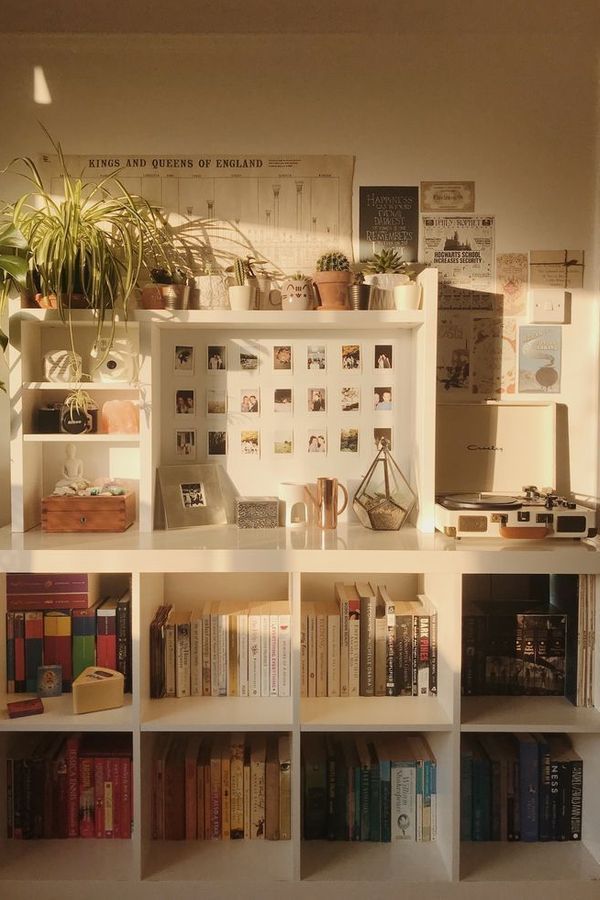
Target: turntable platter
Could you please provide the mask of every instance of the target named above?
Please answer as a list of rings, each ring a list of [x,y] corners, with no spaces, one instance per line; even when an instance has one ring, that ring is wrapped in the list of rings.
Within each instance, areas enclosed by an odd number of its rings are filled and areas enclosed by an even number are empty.
[[[493,494],[479,493],[466,493],[464,494],[453,494],[442,496],[436,500],[440,505],[449,510],[518,510],[524,505],[518,498]]]

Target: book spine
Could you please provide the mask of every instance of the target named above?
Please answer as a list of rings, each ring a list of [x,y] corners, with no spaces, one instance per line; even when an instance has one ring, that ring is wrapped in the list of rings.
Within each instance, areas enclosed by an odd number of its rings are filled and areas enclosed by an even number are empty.
[[[197,618],[191,621],[190,626],[190,696],[198,696],[202,695],[202,620]]]
[[[277,739],[270,738],[268,744],[268,749],[265,768],[265,840],[280,840],[279,823],[279,808],[280,804],[279,789],[279,762],[277,746]]]
[[[190,660],[191,654],[190,627],[190,623],[181,623],[176,626],[175,636],[176,638],[176,651],[175,692],[177,697],[185,697],[190,696],[190,679],[191,673]]]
[[[96,621],[96,665],[111,669],[116,671],[117,659],[116,618],[116,608],[104,613],[101,607],[97,614]]]
[[[396,615],[396,641],[397,671],[398,679],[396,689],[396,694],[402,696],[411,696],[413,691],[413,656],[412,652],[413,642],[413,615]]]
[[[228,615],[220,614],[218,620],[218,696],[227,696],[229,687],[228,683],[229,665],[229,637],[228,633],[229,627],[229,619]]]
[[[245,752],[244,760],[243,779],[243,810],[244,832],[244,838],[249,839],[251,835],[251,785],[250,762]]]
[[[308,697],[308,623],[306,614],[302,613],[301,618],[300,647],[300,697]]]
[[[261,696],[261,683],[260,679],[261,671],[261,647],[260,624],[260,616],[251,614],[248,617],[248,670],[249,692],[249,697],[256,697]]]
[[[539,768],[537,743],[531,743],[524,741],[519,741],[520,785],[520,806],[521,840],[527,842],[537,841],[539,837],[539,821],[538,810],[539,788]]]
[[[106,762],[104,757],[94,757],[94,836],[99,839],[104,837],[105,828],[104,811],[105,777],[105,768]]]
[[[391,818],[392,826],[391,835],[392,841],[415,840],[416,836],[416,768],[414,763],[391,762]]]
[[[250,839],[264,839],[265,835],[265,763],[264,759],[258,760],[251,759],[250,777],[251,781],[250,790],[251,797],[250,822]]]
[[[369,840],[375,842],[382,842],[382,786],[380,776],[380,767],[378,762],[373,762],[370,767],[369,772],[369,789],[368,796],[369,818]]]
[[[437,840],[437,761],[431,761],[430,769],[431,789],[431,841]]]
[[[184,764],[185,768],[185,840],[194,840],[198,838],[197,825],[198,816],[197,811],[198,787],[197,783],[198,771],[198,763],[197,756],[191,752],[186,752],[185,760]]]
[[[49,615],[45,614],[44,619],[44,646],[43,651],[44,665],[60,665],[62,672],[62,692],[70,692],[72,681],[72,659],[71,618],[69,614]]]
[[[387,625],[385,616],[377,616],[375,620],[375,696],[385,696],[387,691]]]
[[[349,649],[350,645],[349,622],[349,603],[346,599],[340,598],[339,602],[340,620],[340,696],[344,697],[349,695]]]
[[[238,652],[239,656],[238,663],[238,675],[239,695],[242,697],[249,697],[249,691],[248,649],[248,614],[240,614],[238,617]]]
[[[430,672],[430,615],[422,615],[418,617],[418,633],[417,666],[417,696],[426,696],[429,694]]]
[[[363,597],[360,601],[360,656],[359,691],[361,696],[374,696],[375,692],[375,634],[376,602],[374,597]]]
[[[231,834],[231,801],[230,797],[231,783],[231,773],[230,750],[228,744],[224,744],[221,759],[221,840],[230,840]]]
[[[23,840],[23,759],[12,759],[12,820],[13,838],[17,840]]]
[[[25,658],[26,680],[26,691],[34,693],[37,691],[37,668],[43,664],[43,612],[25,612]]]
[[[219,614],[210,614],[210,670],[211,696],[219,696]]]
[[[15,837],[14,830],[14,796],[13,773],[14,762],[12,758],[7,758],[6,763],[6,835],[7,839],[12,839]]]
[[[211,758],[208,756],[203,766],[204,798],[204,812],[203,816],[204,826],[204,840],[212,840],[211,828],[212,816],[211,772]]]
[[[108,760],[108,769],[112,786],[112,837],[119,840],[122,836],[123,826],[121,819],[121,801],[122,793],[121,774],[120,759],[111,757]],[[168,789],[165,793],[168,800],[169,794]]]
[[[304,762],[303,801],[303,837],[307,840],[318,840],[327,838],[328,781],[326,761],[317,760]]]
[[[120,837],[123,839],[131,839],[132,831],[132,761],[129,757],[119,757],[119,766],[120,798]]]
[[[432,840],[432,773],[433,763],[429,760],[424,760],[423,765],[423,798],[422,821],[422,840],[429,842]]]
[[[473,774],[473,759],[471,754],[463,750],[460,759],[460,837],[461,841],[471,841],[473,838],[472,817],[473,801],[473,786],[472,782]]]
[[[317,649],[316,626],[316,615],[313,613],[308,613],[307,618],[307,633],[308,657],[307,690],[307,697],[316,697],[317,675]]]
[[[175,626],[172,624],[166,624],[165,630],[165,697],[176,697],[176,641]]]
[[[62,594],[46,595],[42,594],[22,595],[7,595],[6,602],[8,611],[31,611],[87,609],[89,605],[89,601],[87,593],[72,593],[70,594]]]
[[[506,799],[502,797],[501,788],[501,767],[499,759],[492,759],[490,762],[491,784],[490,790],[491,794],[491,840],[498,841],[502,840],[501,827],[501,805]]]
[[[539,754],[539,841],[552,841],[551,793],[551,762],[549,746],[543,739],[538,738]]]
[[[568,840],[581,841],[582,821],[582,801],[583,779],[583,761],[579,759],[575,759],[570,762],[571,773],[571,782],[569,815],[568,820]]]
[[[472,841],[489,841],[491,837],[491,782],[489,761],[485,759],[474,759],[472,770]]]
[[[211,616],[208,614],[202,614],[202,696],[211,696],[212,651],[211,634]]]
[[[8,596],[36,594],[60,594],[80,591],[87,594],[89,581],[87,574],[71,573],[59,573],[55,574],[37,573],[6,573],[6,590]]]
[[[328,649],[327,626],[327,615],[323,614],[316,614],[316,697],[327,697],[327,669]]]
[[[261,672],[260,674],[261,696],[265,697],[270,696],[270,615],[262,614],[260,618],[261,654]]]
[[[96,624],[96,611],[92,608],[88,610],[73,611],[71,617],[72,641],[72,675],[74,680],[86,668],[96,664],[96,650],[95,646]]]
[[[437,696],[438,660],[438,614],[435,612],[430,615],[430,643],[429,666],[429,694],[433,696]]]
[[[472,615],[464,615],[462,618],[462,639],[461,691],[464,696],[470,696],[475,694],[475,664],[476,642],[476,617]]]
[[[291,768],[289,738],[286,734],[279,738],[279,834],[280,840],[291,840]]]
[[[392,827],[391,818],[391,764],[389,760],[382,760],[379,765],[380,771],[379,775],[381,787],[381,841],[385,843],[391,842],[391,831]]]
[[[275,614],[269,615],[269,696],[278,696],[279,692],[278,675],[278,643],[279,621],[279,616]]]
[[[15,692],[26,692],[26,673],[25,650],[25,613],[17,611],[14,615],[14,643],[15,665]]]
[[[239,655],[238,618],[237,613],[228,615],[228,696],[239,696],[238,676],[239,668]]]
[[[336,614],[332,614],[327,616],[327,696],[332,697],[340,697],[340,617]]]
[[[204,795],[205,785],[205,779],[204,766],[202,759],[198,759],[196,766],[196,835],[198,840],[206,840],[204,812],[205,808],[205,799]]]
[[[94,782],[94,761],[93,757],[81,757],[79,760],[79,838],[93,838],[95,835],[95,805]]]
[[[221,792],[222,788],[221,767],[221,759],[216,748],[213,748],[210,761],[210,840],[221,840]]]
[[[360,692],[360,619],[357,617],[350,619],[348,624],[349,636],[349,653],[348,651],[349,667],[348,692],[349,696],[359,696]]]
[[[15,693],[15,648],[14,625],[14,614],[11,612],[6,612],[6,693]]]
[[[32,760],[28,759],[22,759],[22,838],[29,841],[33,836],[33,801],[32,778]]]
[[[398,672],[398,660],[396,652],[396,624],[395,607],[386,603],[386,615],[385,619],[386,625],[386,696],[395,696],[398,692],[399,673]]]
[[[66,766],[67,788],[67,837],[79,837],[79,769],[78,762],[79,740],[77,735],[69,735],[66,740]]]
[[[278,690],[279,696],[288,697],[291,693],[291,623],[289,614],[281,614],[278,618]]]
[[[132,676],[131,655],[132,651],[131,632],[131,608],[130,595],[128,594],[117,602],[116,616],[117,661],[117,669],[124,677],[124,690],[127,694],[132,692]]]
[[[423,761],[418,759],[415,763],[416,784],[415,799],[415,840],[421,842],[423,839],[423,782],[424,778],[423,771]]]
[[[230,835],[232,840],[244,838],[244,743],[242,735],[232,740],[231,747],[230,786]]]

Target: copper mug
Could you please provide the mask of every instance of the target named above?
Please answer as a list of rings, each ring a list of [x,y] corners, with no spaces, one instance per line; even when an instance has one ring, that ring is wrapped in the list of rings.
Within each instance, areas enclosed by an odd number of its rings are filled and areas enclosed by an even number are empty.
[[[317,481],[316,495],[306,486],[306,491],[315,508],[316,514],[316,522],[321,529],[335,529],[337,525],[337,518],[345,509],[348,503],[348,493],[346,489],[336,478],[320,477]],[[339,490],[343,495],[343,505],[338,510]]]

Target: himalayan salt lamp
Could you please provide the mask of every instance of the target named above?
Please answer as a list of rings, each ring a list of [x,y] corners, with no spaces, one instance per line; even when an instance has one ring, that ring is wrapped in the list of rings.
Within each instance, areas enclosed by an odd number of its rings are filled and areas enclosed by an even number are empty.
[[[102,407],[101,418],[101,428],[103,433],[134,434],[139,433],[139,408],[135,403],[129,400],[123,400],[113,399],[105,402]]]

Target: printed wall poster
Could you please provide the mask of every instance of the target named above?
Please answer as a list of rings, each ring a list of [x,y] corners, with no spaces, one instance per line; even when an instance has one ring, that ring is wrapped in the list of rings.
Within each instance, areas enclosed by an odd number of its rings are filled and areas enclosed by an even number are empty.
[[[418,198],[419,190],[417,186],[399,187],[395,186],[387,187],[361,186],[359,193],[360,202],[359,213],[359,255],[361,261],[367,260],[375,253],[387,248],[398,250],[405,261],[416,261],[418,257],[418,242],[419,220]]]
[[[471,368],[471,388],[473,394],[492,399],[504,395],[514,394],[516,390],[516,320],[512,318],[486,318],[473,318],[472,329]]]
[[[496,255],[496,286],[495,309],[496,314],[510,316],[523,316],[527,313],[528,265],[528,253],[504,253]]]
[[[584,251],[564,250],[549,251],[531,250],[530,255],[530,282],[533,287],[573,289],[583,287],[584,259]]]
[[[446,397],[454,395],[469,395],[470,389],[471,314],[467,312],[445,312],[440,314],[438,322],[437,369],[437,380],[438,394]]]
[[[475,181],[421,181],[421,212],[473,212],[475,208]]]
[[[558,326],[520,326],[519,331],[519,391],[523,393],[559,393],[561,378],[561,360],[562,328]]]
[[[495,220],[493,216],[438,216],[424,215],[422,219],[423,227],[423,260],[439,270],[439,309],[493,310],[495,235]]]
[[[220,263],[235,256],[249,255],[269,261],[274,268],[286,273],[298,270],[310,275],[318,256],[334,247],[351,256],[353,156],[271,154],[262,156],[234,153],[215,156],[192,152],[174,156],[159,156],[120,154],[70,156],[65,159],[69,171],[88,180],[101,179],[115,170],[127,189],[166,211],[171,225],[185,227],[192,246],[193,240],[210,241],[210,250],[203,258]],[[52,193],[61,193],[57,156],[43,156],[40,161],[42,177]],[[202,254],[196,262],[197,275],[201,272]]]

